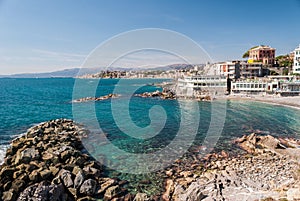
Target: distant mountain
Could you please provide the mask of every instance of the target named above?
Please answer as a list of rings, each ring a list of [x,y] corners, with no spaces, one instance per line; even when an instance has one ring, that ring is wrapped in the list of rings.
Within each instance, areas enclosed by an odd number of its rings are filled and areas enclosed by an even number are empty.
[[[71,69],[67,69],[58,71],[42,73],[28,73],[20,74],[4,75],[0,75],[0,77],[15,78],[42,78],[59,77],[75,77],[78,73],[80,69],[78,68],[75,68]]]
[[[42,73],[26,73],[20,74],[4,75],[0,75],[0,78],[5,78],[3,77],[12,78],[42,78],[61,77],[75,77],[79,75],[90,74],[96,73],[100,70],[97,68],[74,68],[70,69],[66,69],[58,71]]]
[[[102,70],[119,71],[135,71],[156,70],[162,70],[160,71],[168,70],[173,70],[188,69],[193,67],[192,65],[186,64],[172,64],[174,65],[162,66],[164,67],[146,68],[126,68],[120,67],[100,68],[78,68],[66,69],[58,71],[42,73],[25,73],[21,74],[5,75],[0,75],[0,79],[5,77],[10,78],[41,78],[62,77],[73,77],[80,76],[88,74],[93,74],[97,73]]]

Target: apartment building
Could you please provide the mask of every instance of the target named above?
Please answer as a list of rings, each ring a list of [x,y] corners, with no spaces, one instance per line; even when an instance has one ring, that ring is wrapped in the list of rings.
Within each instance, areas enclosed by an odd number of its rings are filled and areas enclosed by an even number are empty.
[[[259,46],[255,48],[249,50],[249,56],[248,63],[258,62],[262,62],[265,65],[273,65],[275,62],[275,49],[268,46]]]

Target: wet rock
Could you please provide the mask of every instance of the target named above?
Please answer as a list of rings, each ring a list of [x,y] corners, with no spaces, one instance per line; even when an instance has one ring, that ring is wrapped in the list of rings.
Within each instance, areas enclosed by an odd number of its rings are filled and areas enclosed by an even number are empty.
[[[97,193],[100,194],[105,192],[107,188],[108,188],[113,185],[117,183],[116,180],[108,178],[104,179],[101,180],[104,180],[104,183],[101,184],[99,189]]]
[[[117,196],[121,193],[121,188],[120,190],[119,186],[115,185],[117,186],[112,186],[107,189],[104,195],[104,199],[106,200],[110,200]]]

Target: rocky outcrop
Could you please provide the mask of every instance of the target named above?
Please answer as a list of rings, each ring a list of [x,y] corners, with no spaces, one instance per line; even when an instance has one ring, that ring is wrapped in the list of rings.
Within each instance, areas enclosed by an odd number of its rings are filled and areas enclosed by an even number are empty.
[[[225,154],[209,154],[209,156],[204,157],[207,162],[201,171],[182,171],[179,173],[166,171],[166,174],[173,178],[172,182],[166,180],[165,201],[168,197],[174,201],[199,200],[207,201],[214,200],[246,200],[250,201],[261,200],[299,200],[300,184],[300,172],[299,161],[295,158],[294,154],[289,154],[283,151],[288,150],[292,153],[298,153],[299,149],[299,141],[287,139],[278,139],[270,135],[266,136],[253,134],[240,138],[234,141],[249,153],[234,157],[219,157]],[[287,145],[293,145],[288,147]]]
[[[29,129],[26,135],[16,139],[12,143],[6,154],[5,160],[0,169],[0,200],[18,200],[22,201],[29,200],[49,200],[53,201],[66,200],[89,200],[102,199],[106,200],[119,199],[124,200],[125,196],[135,198],[122,186],[126,182],[110,178],[103,176],[103,166],[88,155],[81,142],[81,137],[87,133],[71,120],[61,119],[47,122]]]
[[[287,156],[292,159],[298,161],[299,164],[300,162],[300,141],[298,140],[286,138],[276,138],[270,135],[258,135],[254,133],[250,135],[246,136],[246,135],[234,141],[240,146],[240,147],[249,153],[254,154],[259,154],[268,151],[275,153],[278,155]]]
[[[135,94],[135,96],[140,97],[146,98],[153,97],[158,97],[162,99],[176,99],[176,94],[169,90],[164,90],[163,92],[156,90],[158,91],[152,92],[145,92],[141,94]]]
[[[77,99],[72,101],[72,103],[79,103],[93,101],[101,101],[113,98],[117,98],[121,96],[117,94],[109,94],[104,96],[98,97],[88,97]]]
[[[177,160],[167,169],[156,173],[160,178],[164,178],[165,189],[161,193],[151,197],[143,192],[136,188],[134,195],[127,189],[128,182],[115,178],[110,178],[104,174],[105,170],[103,166],[92,158],[83,147],[81,139],[89,133],[81,127],[68,119],[59,119],[40,124],[28,130],[26,134],[14,140],[7,152],[4,162],[0,167],[0,200],[55,200],[105,200],[129,200],[141,201],[164,200],[187,201],[202,200],[206,201],[213,200],[247,200],[251,201],[264,199],[283,200],[300,200],[300,182],[299,152],[300,144],[299,140],[278,138],[268,135],[261,135],[253,134],[239,138],[234,142],[249,153],[233,157],[224,151],[217,153],[211,153],[204,156],[200,154],[204,147],[200,146],[191,147],[184,157]],[[151,180],[144,180],[140,182],[140,188],[155,183]]]

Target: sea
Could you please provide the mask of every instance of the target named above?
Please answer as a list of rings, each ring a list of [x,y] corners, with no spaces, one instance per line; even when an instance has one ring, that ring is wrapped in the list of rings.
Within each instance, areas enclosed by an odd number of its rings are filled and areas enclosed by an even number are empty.
[[[0,86],[0,162],[2,162],[7,148],[13,139],[25,133],[30,127],[49,120],[60,118],[72,119],[95,132],[104,133],[106,137],[103,147],[110,142],[121,151],[137,154],[153,153],[172,145],[172,149],[185,151],[191,146],[198,146],[209,151],[218,151],[223,150],[234,153],[239,152],[238,148],[231,144],[234,139],[254,132],[264,134],[270,134],[274,136],[300,138],[300,110],[294,108],[244,100],[218,100],[210,102],[200,102],[193,100],[164,100],[157,97],[149,98],[143,98],[134,95],[146,92],[162,91],[161,87],[155,84],[171,80],[159,79],[85,79],[63,78],[33,78],[23,79],[1,78]],[[117,98],[94,102],[74,103],[71,100],[92,96],[100,97],[111,93],[119,94]],[[101,142],[90,140],[86,144],[89,151],[91,143],[98,143],[95,145],[101,147]],[[209,143],[213,145],[209,147]]]

